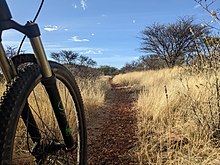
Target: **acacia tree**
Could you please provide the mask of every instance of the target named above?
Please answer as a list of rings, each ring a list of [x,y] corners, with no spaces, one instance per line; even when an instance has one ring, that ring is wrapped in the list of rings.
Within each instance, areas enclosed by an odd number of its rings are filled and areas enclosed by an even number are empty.
[[[119,70],[115,67],[112,67],[107,65],[103,65],[99,67],[98,70],[100,71],[105,75],[112,75],[117,74],[115,73]]]
[[[78,60],[79,64],[79,65],[88,66],[93,67],[91,66],[96,66],[97,64],[97,62],[86,56],[80,55],[77,60]]]
[[[166,25],[164,24],[153,24],[152,26],[148,26],[142,31],[142,35],[141,39],[142,39],[141,51],[159,58],[165,62],[168,68],[169,67],[173,67],[176,65],[180,65],[186,62],[187,57],[195,51],[195,45],[196,47],[194,40],[198,37],[203,35],[204,34],[208,34],[209,32],[207,28],[198,24],[194,24],[193,21],[194,21],[192,17],[188,17],[190,18],[180,18],[177,22]]]
[[[10,58],[16,55],[17,55],[17,47],[13,46],[6,46],[6,48],[5,52],[7,57]],[[21,49],[20,54],[25,53],[25,52],[26,51],[22,50]]]
[[[69,64],[73,64],[75,63],[77,58],[79,55],[79,54],[72,51],[64,50],[63,50],[58,53],[51,53],[51,58],[52,58],[57,61],[63,63]]]
[[[8,46],[7,47],[5,52],[7,57],[10,58],[16,55],[17,49],[16,47]]]
[[[57,53],[53,52],[52,54],[51,52],[51,58],[52,58],[56,61],[57,61],[61,63],[72,65],[73,64],[81,65],[89,67],[92,67],[96,65],[97,64],[96,61],[95,61],[90,58],[86,56],[80,55],[77,53],[70,50],[63,50]]]

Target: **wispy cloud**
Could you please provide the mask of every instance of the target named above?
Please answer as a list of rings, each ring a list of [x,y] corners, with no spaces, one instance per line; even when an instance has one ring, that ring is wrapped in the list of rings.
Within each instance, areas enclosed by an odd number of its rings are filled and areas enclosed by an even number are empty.
[[[104,53],[102,52],[106,51],[102,48],[88,47],[74,47],[76,48],[71,48],[71,50],[75,51],[81,54],[88,55],[100,55]]]
[[[198,4],[194,6],[194,8],[198,8],[202,6],[199,4]]]
[[[77,4],[72,4],[72,5],[76,10],[78,8]]]
[[[75,3],[72,3],[72,7],[75,7],[73,8],[78,9],[78,6],[80,6],[84,9],[82,10],[86,10],[87,6],[87,0],[80,0],[80,5]]]
[[[83,9],[84,11],[86,9],[87,5],[86,1],[88,0],[81,0],[81,2],[80,2]]]
[[[103,51],[99,49],[89,49],[81,52],[82,54],[91,55],[95,55],[102,54]]]
[[[56,26],[50,25],[46,25],[44,28],[44,30],[49,32],[54,31],[60,30],[59,29],[59,27],[55,25]]]
[[[93,47],[74,47],[70,46],[66,47],[67,46],[62,45],[59,43],[54,43],[46,42],[45,45],[45,50],[48,51],[50,52],[48,53],[55,52],[63,50],[71,50],[75,52],[78,52],[79,54],[86,55],[102,55],[106,49]]]
[[[74,36],[70,39],[69,40],[76,42],[89,42],[89,39],[84,38],[82,39],[78,36]]]

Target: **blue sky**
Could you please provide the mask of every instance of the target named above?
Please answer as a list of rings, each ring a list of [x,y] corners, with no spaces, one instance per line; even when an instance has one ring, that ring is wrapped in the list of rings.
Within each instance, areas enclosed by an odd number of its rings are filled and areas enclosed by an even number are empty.
[[[47,55],[49,56],[51,52],[58,52],[61,50],[72,50],[80,54],[88,56],[97,61],[98,65],[108,65],[120,68],[125,65],[125,63],[138,59],[139,56],[143,55],[139,50],[141,40],[138,37],[145,26],[149,26],[156,22],[161,23],[168,23],[175,22],[180,16],[194,16],[197,22],[202,22],[202,19],[207,17],[207,14],[192,0],[108,0],[86,0],[86,6],[83,7],[80,0],[45,0],[45,3],[37,21],[40,27],[43,41]],[[20,1],[16,0],[7,0],[11,10],[13,18],[22,24],[29,20],[33,19],[34,16],[40,3],[40,0],[24,0]],[[3,33],[4,46],[18,46],[22,37],[23,36],[12,30],[10,30]],[[31,49],[27,39],[23,47],[26,52],[30,52]],[[220,1],[215,4],[220,6]]]

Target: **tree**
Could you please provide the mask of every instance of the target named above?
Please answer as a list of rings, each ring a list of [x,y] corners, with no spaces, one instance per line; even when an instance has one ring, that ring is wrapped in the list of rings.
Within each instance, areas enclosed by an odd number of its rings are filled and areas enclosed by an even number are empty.
[[[7,46],[6,51],[5,52],[7,57],[10,58],[16,55],[16,47]]]
[[[80,55],[77,60],[79,61],[79,65],[88,66],[88,67],[92,67],[97,65],[97,62],[86,56]]]
[[[51,58],[52,58],[56,61],[62,63],[70,65],[74,64],[76,65],[90,67],[95,67],[93,66],[97,65],[96,61],[95,61],[90,58],[86,56],[80,55],[78,53],[68,50],[63,50],[57,53],[53,52],[52,54],[51,52]]]
[[[209,32],[207,28],[198,24],[193,24],[193,19],[194,18],[191,17],[187,18],[180,18],[177,22],[170,24],[167,25],[163,24],[153,24],[152,26],[148,26],[142,31],[142,35],[141,39],[142,39],[141,51],[146,52],[144,53],[150,54],[156,57],[158,57],[166,63],[167,67],[173,67],[176,65],[182,65],[190,54],[195,51],[195,44],[194,39],[204,34],[208,34]]]
[[[139,58],[139,62],[142,67],[142,70],[154,70],[164,68],[166,65],[164,61],[156,55],[149,55],[147,56],[142,56]]]
[[[120,72],[124,73],[129,72],[135,71],[144,70],[142,64],[141,66],[140,61],[134,60],[129,63],[126,63],[125,66],[123,66],[120,70]]]
[[[155,55],[149,55],[145,56],[140,56],[139,59],[135,60],[130,63],[126,63],[125,66],[120,69],[120,72],[124,73],[127,72],[137,71],[150,70],[154,70],[158,69],[165,68],[166,64],[166,63],[157,56]]]
[[[5,52],[7,57],[10,58],[16,55],[17,55],[17,47],[11,46],[6,46],[6,48]],[[20,53],[24,53],[26,51],[21,50]]]
[[[69,64],[73,64],[76,63],[77,58],[79,55],[79,54],[74,52],[70,50],[71,51],[63,50],[58,53],[51,53],[51,58],[52,58],[57,61],[63,63]]]
[[[97,69],[99,70],[105,75],[113,75],[119,70],[117,68],[106,65],[102,65],[104,66],[101,66]]]

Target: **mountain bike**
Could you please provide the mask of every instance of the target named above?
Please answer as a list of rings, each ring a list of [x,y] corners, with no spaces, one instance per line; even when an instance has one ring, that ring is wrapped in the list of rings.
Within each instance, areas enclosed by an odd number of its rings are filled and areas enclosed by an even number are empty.
[[[28,21],[25,25],[21,25],[13,20],[8,6],[6,0],[0,0],[0,32],[1,36],[0,49],[0,66],[7,82],[6,90],[1,98],[0,105],[0,165],[15,164],[86,164],[86,129],[84,111],[82,98],[76,82],[71,72],[62,65],[56,62],[48,61],[40,37],[40,31],[38,25],[33,21]],[[24,34],[29,38],[34,54],[19,54],[8,60],[2,42],[2,32],[9,29],[14,29]],[[35,19],[39,13],[43,3],[43,0],[36,15]]]

